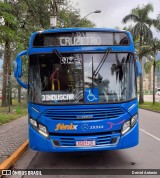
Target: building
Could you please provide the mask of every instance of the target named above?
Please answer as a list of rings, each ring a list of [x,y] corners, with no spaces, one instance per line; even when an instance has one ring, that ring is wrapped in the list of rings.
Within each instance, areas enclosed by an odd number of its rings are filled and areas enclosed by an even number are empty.
[[[143,72],[143,89],[144,93],[152,93],[153,91],[153,65],[149,74],[145,74],[147,73]],[[157,74],[155,77],[155,88],[158,88],[158,84],[160,83],[158,80]],[[138,77],[137,84],[138,90],[139,92],[139,79]]]

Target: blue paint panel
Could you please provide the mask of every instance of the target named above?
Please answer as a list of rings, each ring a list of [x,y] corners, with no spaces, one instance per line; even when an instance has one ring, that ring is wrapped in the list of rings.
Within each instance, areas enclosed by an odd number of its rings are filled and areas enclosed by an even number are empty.
[[[127,148],[129,148],[137,145],[139,141],[138,136],[137,138],[138,132],[138,124],[136,124],[127,134],[121,137],[121,135],[118,142],[119,143],[112,145],[106,145],[90,147],[77,147],[73,146],[67,147],[55,147],[53,144],[53,140],[60,140],[60,136],[50,136],[50,139],[46,139],[38,133],[30,126],[29,127],[29,147],[34,150],[40,151],[51,152],[64,152],[83,151],[90,151],[115,150]],[[74,139],[77,140],[84,140],[84,137],[82,136],[74,136]],[[93,137],[85,135],[85,140],[89,140]]]
[[[118,104],[97,104],[87,105],[53,106],[47,106],[37,105],[29,102],[29,115],[37,120],[41,123],[47,126],[48,130],[50,133],[50,139],[47,139],[42,136],[29,125],[29,136],[30,148],[41,151],[54,152],[58,152],[81,151],[86,151],[109,150],[114,150],[127,148],[135,146],[138,144],[138,123],[126,134],[122,137],[119,132],[120,138],[118,144],[114,145],[91,147],[82,148],[78,147],[73,147],[73,144],[75,144],[75,140],[88,140],[97,138],[96,134],[104,136],[104,134],[113,137],[115,133],[111,134],[111,131],[120,131],[123,124],[123,120],[127,120],[137,113],[137,106],[138,104],[137,99],[132,101],[124,103]],[[83,119],[69,120],[54,120],[44,116],[46,109],[63,109],[76,111],[76,110],[81,108],[82,110],[86,109],[96,111],[96,109],[109,108],[117,108],[117,107],[122,109],[124,113],[117,118],[108,119],[106,118],[98,120],[92,120],[94,119],[87,120]],[[63,148],[61,147],[54,147],[52,141],[57,140],[61,141],[61,137],[69,138],[73,137],[73,142],[70,142],[71,146]],[[77,125],[75,129],[68,130],[64,130],[62,124],[70,126],[71,125]],[[58,124],[61,124],[61,129],[55,130]],[[32,108],[33,107],[41,112],[37,114]],[[86,136],[77,136],[77,134],[82,134]],[[65,136],[65,134],[70,134],[70,136]],[[97,129],[96,126],[101,126]],[[61,136],[56,136],[57,133]]]
[[[63,133],[87,133],[111,131],[117,130],[121,130],[122,124],[136,114],[138,110],[138,104],[137,100],[133,100],[133,101],[125,103],[117,104],[103,104],[85,105],[74,105],[63,106],[59,105],[55,106],[46,106],[29,103],[28,107],[29,109],[29,114],[33,119],[37,119],[40,123],[44,124],[48,128],[49,132]],[[98,113],[101,117],[89,119],[78,119],[79,114],[73,121],[73,119],[69,120],[70,113],[74,113],[72,114],[76,116],[76,113],[81,112],[80,116],[87,115],[89,114],[84,114],[87,110],[90,114],[91,112],[94,117],[94,113]],[[76,129],[68,130],[61,129],[63,124],[65,125],[63,126],[69,126],[72,124],[77,126]],[[61,110],[58,115],[63,116],[62,119],[57,116],[53,120],[51,116],[56,112],[53,111],[58,111],[60,108]],[[82,131],[82,127],[86,124],[89,129],[85,130],[83,129]],[[49,110],[51,114],[49,115],[45,115],[46,111],[47,111]],[[114,110],[115,115],[111,118],[112,111],[110,110]],[[59,129],[55,131],[56,128],[59,123],[60,125]],[[37,113],[33,108],[39,111],[41,113]],[[102,115],[106,113],[104,112],[109,112],[108,115]],[[64,117],[65,117],[69,118],[68,119],[64,119]],[[71,111],[68,114],[67,111]],[[64,116],[61,114],[64,113]],[[69,114],[69,116],[66,115]],[[116,113],[117,110],[117,115]]]
[[[130,115],[126,114],[121,117],[117,119],[111,119],[93,120],[82,120],[74,121],[76,120],[71,121],[63,120],[53,120],[45,118],[41,119],[40,121],[41,123],[46,125],[50,133],[61,133],[65,134],[70,133],[74,134],[81,133],[92,133],[108,132],[116,130],[119,131],[121,130],[123,123],[129,119],[130,119]],[[63,129],[65,128],[66,125],[67,127],[71,126],[71,129]],[[72,126],[73,124],[73,128]],[[64,125],[64,128],[63,127]]]
[[[131,129],[128,133],[127,132],[123,138],[123,147],[125,148],[129,148],[135,146],[139,143],[139,126],[138,121],[135,126],[134,126],[132,130]]]
[[[86,46],[84,47],[82,46],[76,47],[70,46],[72,47],[52,47],[36,48],[31,48],[28,52],[29,55],[34,54],[39,54],[37,53],[41,54],[43,50],[43,53],[53,53],[53,50],[56,49],[61,53],[66,53],[68,52],[73,53],[84,52],[82,53],[93,52],[104,52],[109,48],[113,49],[112,50],[112,52],[118,52],[116,51],[125,52],[130,52],[134,53],[133,46],[110,46],[112,47],[106,46],[94,46],[90,47]]]

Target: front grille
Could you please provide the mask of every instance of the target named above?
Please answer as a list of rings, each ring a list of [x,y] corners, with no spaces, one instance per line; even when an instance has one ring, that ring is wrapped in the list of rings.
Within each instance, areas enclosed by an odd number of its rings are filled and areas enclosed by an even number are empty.
[[[75,144],[74,138],[60,138],[60,142],[61,146],[74,146]]]
[[[52,140],[53,146],[57,146],[57,145],[53,144],[58,141],[59,143],[59,145],[58,146],[63,147],[67,146],[68,147],[76,147],[76,141],[81,140],[94,140],[96,141],[96,145],[94,146],[96,146],[113,145],[117,143],[119,139],[120,135],[121,134],[116,133],[116,134],[109,135],[107,134],[95,136],[94,137],[92,136],[90,137],[86,136],[88,137],[83,136],[85,137],[79,136],[74,137],[72,136],[66,136],[60,137],[62,136],[57,137],[59,136],[54,136],[54,138]],[[114,139],[114,143],[113,141]]]
[[[101,136],[97,137],[97,145],[107,144],[111,144],[111,136]]]
[[[97,109],[93,108],[93,109],[88,108],[84,109],[62,109],[64,110],[58,109],[60,110],[54,109],[48,109],[44,114],[44,116],[50,118],[50,119],[61,120],[67,119],[67,120],[84,119],[106,119],[115,118],[119,117],[125,113],[123,109],[118,107],[113,107],[115,108],[105,108]],[[87,118],[83,118],[83,116],[85,117]]]

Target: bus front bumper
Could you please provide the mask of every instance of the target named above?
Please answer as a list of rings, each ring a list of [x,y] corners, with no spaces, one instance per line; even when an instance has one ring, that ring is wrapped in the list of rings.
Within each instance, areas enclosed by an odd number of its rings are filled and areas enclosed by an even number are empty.
[[[110,137],[112,139],[116,137],[118,139],[114,142],[116,143],[103,144],[103,142],[100,143],[102,144],[97,145],[97,143],[98,143],[96,139],[100,138],[102,140],[103,137],[104,139],[104,134],[102,135],[97,135],[91,136],[87,135],[83,136],[71,136],[73,135],[67,136],[58,136],[50,135],[48,139],[43,136],[36,131],[32,126],[29,126],[29,147],[34,150],[48,152],[64,152],[83,151],[91,151],[110,150],[115,150],[129,148],[137,145],[139,141],[139,137],[138,133],[139,133],[138,123],[136,123],[132,129],[128,131],[125,135],[122,136],[119,132],[119,134],[109,134],[108,137]],[[88,146],[84,147],[74,146],[76,145],[72,142],[76,142],[78,140],[96,140],[96,145],[94,146]],[[68,145],[71,140],[71,146],[63,146],[65,145],[56,146],[54,143],[54,141],[60,141],[63,137],[65,143],[68,139]],[[105,135],[105,138],[109,139],[106,137],[107,133]]]

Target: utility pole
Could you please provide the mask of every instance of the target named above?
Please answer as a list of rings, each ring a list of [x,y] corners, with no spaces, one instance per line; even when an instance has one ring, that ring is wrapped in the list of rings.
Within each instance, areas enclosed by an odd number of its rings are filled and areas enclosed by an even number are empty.
[[[51,14],[50,19],[50,27],[52,28],[56,28],[57,24],[57,19],[59,8],[59,7],[63,2],[63,0],[50,0],[50,10]]]

